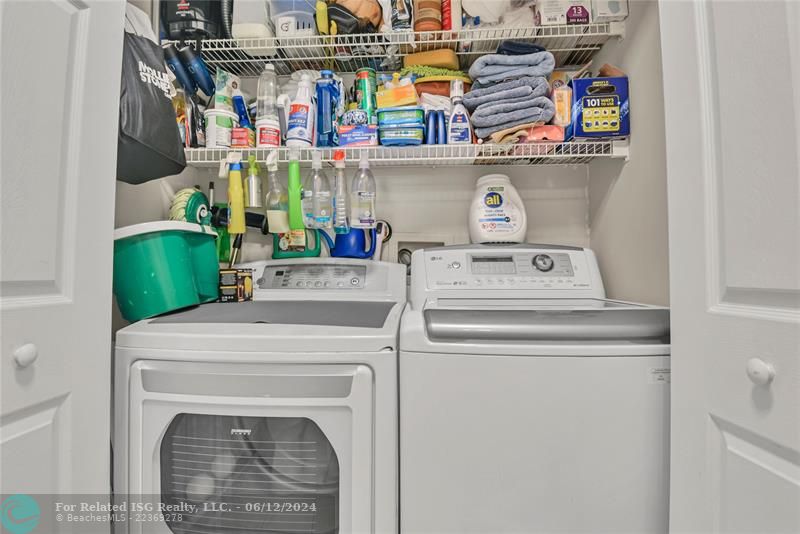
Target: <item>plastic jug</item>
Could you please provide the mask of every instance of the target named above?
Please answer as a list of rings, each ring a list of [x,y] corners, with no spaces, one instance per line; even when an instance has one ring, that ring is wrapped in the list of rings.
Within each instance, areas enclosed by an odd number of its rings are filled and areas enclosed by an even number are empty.
[[[273,248],[272,259],[279,259],[295,258],[308,257],[316,257],[320,256],[321,248],[321,243],[320,234],[325,235],[325,232],[316,230],[305,230],[305,235],[306,245],[308,245],[310,236],[313,235],[313,247],[307,246],[302,250],[294,250],[290,248],[286,249],[282,248],[281,239],[287,239],[289,234],[273,234]]]
[[[525,243],[527,229],[527,217],[524,204],[517,191],[512,184],[508,176],[500,174],[489,174],[478,179],[468,219],[470,239],[472,243]]]
[[[361,259],[369,259],[374,255],[376,246],[377,236],[376,228],[369,229],[370,237],[370,244],[369,248],[365,250],[366,246],[366,231],[358,228],[352,228],[346,233],[335,233],[335,243],[326,232],[320,231],[319,233],[325,241],[332,257],[341,257]]]

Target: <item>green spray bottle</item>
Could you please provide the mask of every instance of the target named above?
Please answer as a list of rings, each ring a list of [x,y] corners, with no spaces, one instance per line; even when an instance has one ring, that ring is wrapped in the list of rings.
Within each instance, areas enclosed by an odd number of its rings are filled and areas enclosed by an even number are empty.
[[[302,188],[300,175],[299,150],[289,150],[288,177],[288,199],[289,233],[273,234],[273,259],[295,258],[302,257],[318,257],[320,253],[320,240],[316,230],[307,231],[304,224],[302,205]],[[314,233],[314,248],[308,246],[308,235]]]

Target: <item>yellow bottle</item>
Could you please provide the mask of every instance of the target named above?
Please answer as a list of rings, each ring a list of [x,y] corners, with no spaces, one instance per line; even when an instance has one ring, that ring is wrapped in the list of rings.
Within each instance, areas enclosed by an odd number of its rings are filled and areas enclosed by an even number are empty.
[[[244,203],[244,194],[241,169],[241,161],[229,161],[229,182],[228,193],[229,215],[228,230],[229,234],[242,234],[246,233]]]

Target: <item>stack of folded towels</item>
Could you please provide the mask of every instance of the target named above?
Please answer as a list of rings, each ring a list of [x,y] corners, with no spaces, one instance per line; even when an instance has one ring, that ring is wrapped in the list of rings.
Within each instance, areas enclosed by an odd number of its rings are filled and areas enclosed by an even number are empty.
[[[469,74],[473,81],[472,89],[464,95],[463,104],[470,111],[472,124],[476,135],[479,139],[489,138],[498,132],[547,123],[552,119],[555,112],[554,105],[548,96],[550,90],[548,78],[555,66],[555,60],[552,53],[542,50],[530,53],[513,55],[507,52],[482,56],[474,62],[469,70]]]

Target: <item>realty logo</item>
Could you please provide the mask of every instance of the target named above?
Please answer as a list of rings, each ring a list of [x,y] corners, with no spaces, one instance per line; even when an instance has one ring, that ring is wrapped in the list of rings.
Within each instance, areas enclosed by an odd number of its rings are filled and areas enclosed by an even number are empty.
[[[38,526],[40,519],[40,509],[38,503],[32,497],[22,494],[8,496],[1,504],[2,514],[0,521],[5,530],[12,534],[26,534],[32,531]]]

